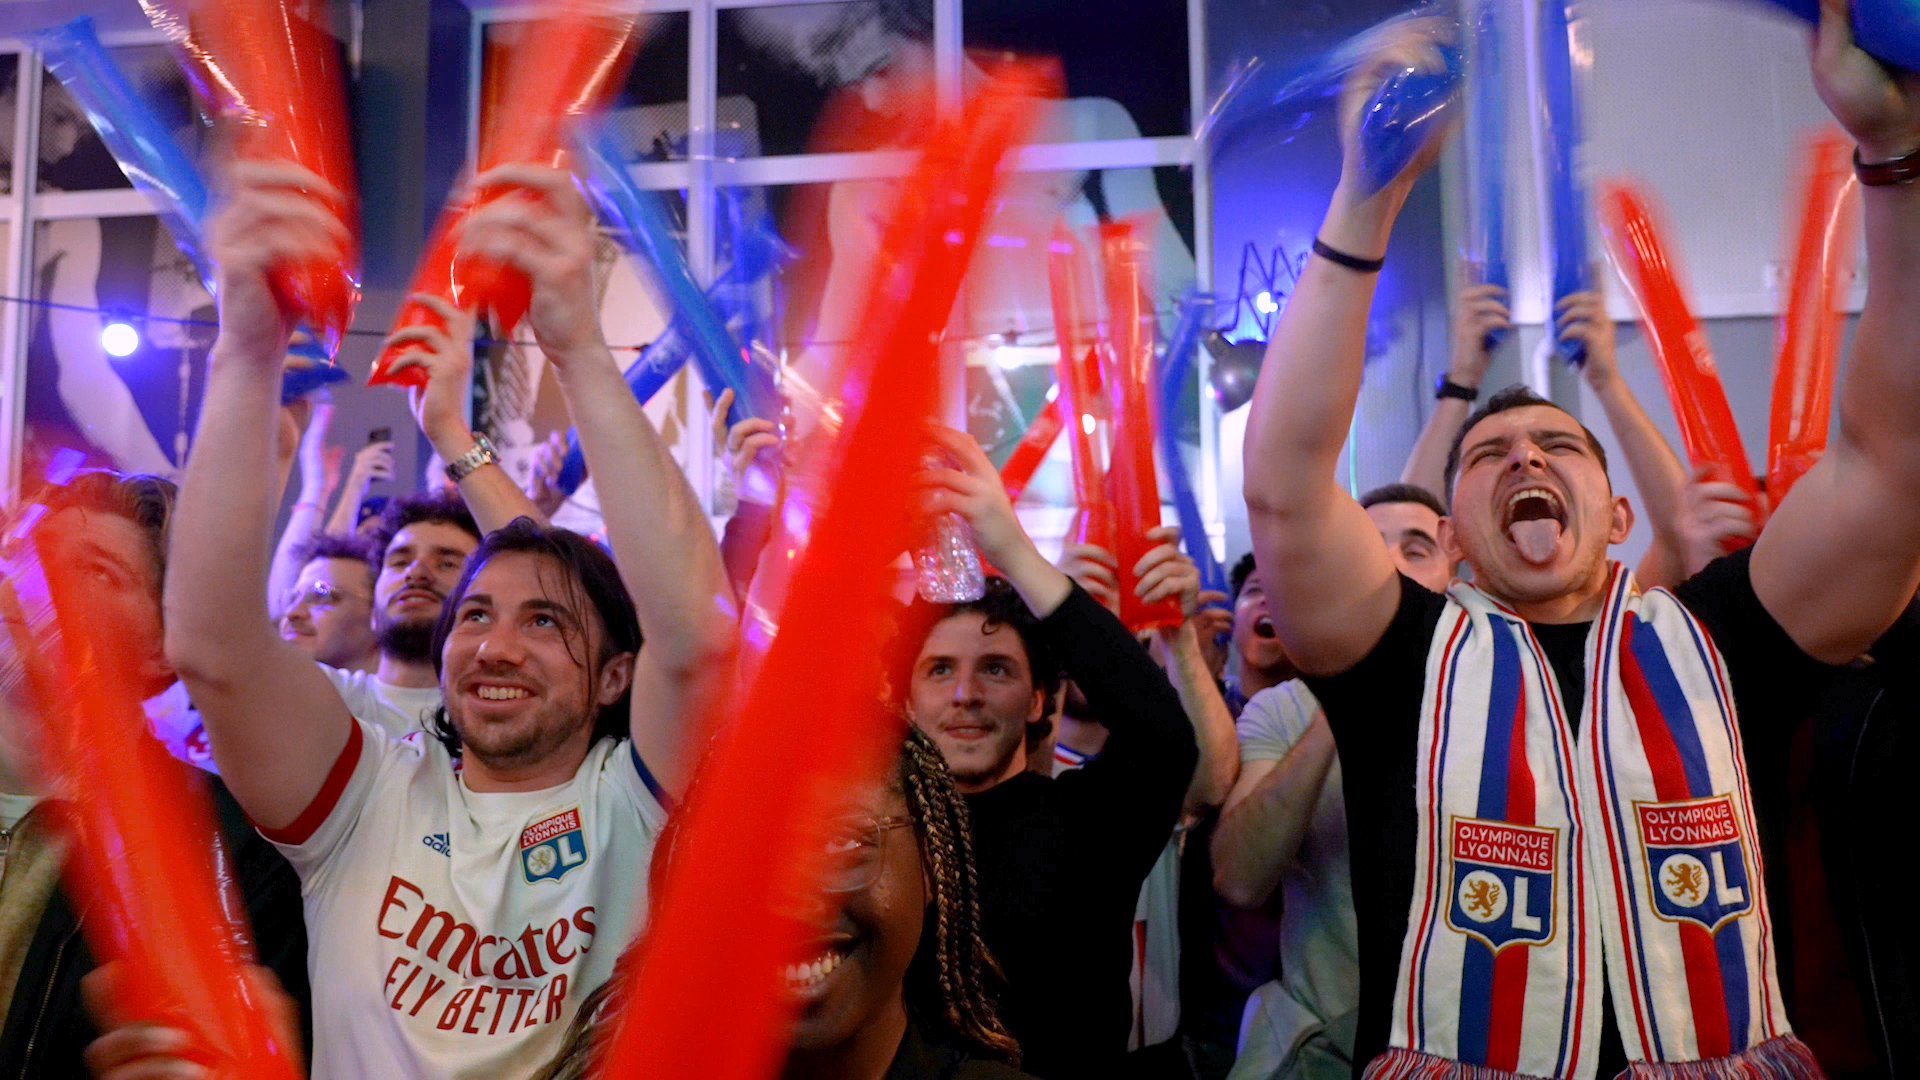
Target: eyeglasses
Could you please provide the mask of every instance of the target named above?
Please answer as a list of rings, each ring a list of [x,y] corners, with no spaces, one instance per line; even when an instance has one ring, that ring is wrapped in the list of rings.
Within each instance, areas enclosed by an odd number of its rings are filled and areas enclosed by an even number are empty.
[[[857,892],[872,886],[878,879],[885,859],[885,837],[891,830],[912,825],[910,818],[889,816],[885,817],[855,817],[842,819],[833,824],[823,848],[823,886],[828,892],[841,893]]]
[[[288,609],[298,606],[304,602],[315,607],[336,607],[353,597],[353,595],[323,580],[314,582],[304,588],[296,588],[289,595]]]

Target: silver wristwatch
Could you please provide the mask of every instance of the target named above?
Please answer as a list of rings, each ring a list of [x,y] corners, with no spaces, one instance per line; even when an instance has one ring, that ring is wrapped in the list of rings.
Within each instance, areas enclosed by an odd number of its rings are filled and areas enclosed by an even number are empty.
[[[484,433],[475,436],[475,445],[461,456],[445,464],[445,473],[450,480],[457,484],[478,469],[489,464],[497,464],[500,459],[494,447]]]

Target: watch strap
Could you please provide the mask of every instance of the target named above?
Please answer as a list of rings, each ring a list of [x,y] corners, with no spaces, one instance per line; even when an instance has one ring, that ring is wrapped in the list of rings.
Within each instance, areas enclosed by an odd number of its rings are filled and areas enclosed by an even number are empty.
[[[451,481],[458,483],[478,469],[489,464],[497,464],[500,459],[489,439],[483,434],[477,434],[475,438],[475,445],[465,453],[445,465],[445,473]]]
[[[1435,393],[1436,399],[1455,398],[1469,402],[1476,401],[1479,395],[1478,389],[1453,382],[1443,374],[1436,383]]]

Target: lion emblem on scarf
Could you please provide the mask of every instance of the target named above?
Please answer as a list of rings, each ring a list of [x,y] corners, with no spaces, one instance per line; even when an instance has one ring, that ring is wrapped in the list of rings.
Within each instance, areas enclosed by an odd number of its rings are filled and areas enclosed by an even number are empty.
[[[1475,914],[1488,919],[1494,918],[1501,896],[1501,888],[1497,883],[1483,879],[1467,883],[1464,906],[1470,914]]]

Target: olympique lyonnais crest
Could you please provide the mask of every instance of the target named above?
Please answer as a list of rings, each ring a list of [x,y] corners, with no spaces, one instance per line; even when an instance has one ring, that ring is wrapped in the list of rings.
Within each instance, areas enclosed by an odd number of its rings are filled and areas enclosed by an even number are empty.
[[[1482,941],[1495,951],[1515,942],[1531,945],[1546,943],[1554,937],[1555,880],[1559,830],[1476,818],[1451,818],[1452,896],[1445,919],[1449,927]]]
[[[1711,931],[1752,909],[1752,895],[1739,820],[1730,794],[1669,803],[1635,802],[1634,806],[1655,912],[1668,921],[1695,921]]]
[[[520,847],[524,878],[529,884],[545,879],[558,880],[572,869],[583,864],[589,856],[578,809],[573,808],[528,826],[521,835]]]

